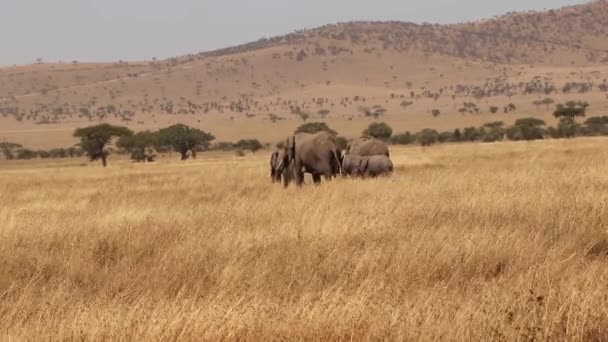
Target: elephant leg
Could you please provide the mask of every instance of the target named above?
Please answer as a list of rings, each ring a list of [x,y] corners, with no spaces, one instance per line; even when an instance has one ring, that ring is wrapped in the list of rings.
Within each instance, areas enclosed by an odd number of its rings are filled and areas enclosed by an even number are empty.
[[[298,168],[297,167],[294,171],[294,176],[296,185],[300,188],[303,184],[304,180],[304,173]]]
[[[319,174],[316,173],[312,174],[314,184],[317,185],[319,185],[321,182],[321,175]]]
[[[333,176],[332,172],[325,172],[324,175],[325,180],[327,181],[331,181],[333,179],[334,175]]]

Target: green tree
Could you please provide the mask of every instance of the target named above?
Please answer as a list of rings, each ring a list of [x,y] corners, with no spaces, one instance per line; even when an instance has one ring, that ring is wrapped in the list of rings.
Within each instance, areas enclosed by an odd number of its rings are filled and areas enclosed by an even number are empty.
[[[6,141],[2,142],[0,142],[0,148],[6,160],[10,160],[14,159],[14,152],[18,149],[22,148],[23,146],[19,144]]]
[[[524,118],[516,120],[515,124],[507,129],[506,132],[507,137],[511,140],[532,140],[543,139],[544,135],[544,131],[543,127],[547,124],[542,120],[534,118]]]
[[[131,159],[137,162],[153,162],[156,157],[156,153],[154,146],[158,144],[158,134],[148,131],[143,131],[132,135],[120,137],[116,143],[116,146],[131,154]]]
[[[453,141],[453,132],[451,131],[445,131],[438,134],[438,141],[439,143],[443,143]]]
[[[424,129],[417,134],[417,139],[420,144],[424,147],[429,146],[436,143],[438,141],[439,135],[437,131],[433,129]]]
[[[196,159],[196,151],[200,148],[206,149],[215,138],[212,134],[181,124],[176,124],[158,131],[158,136],[157,145],[170,147],[181,155],[181,160],[186,160],[191,156]]]
[[[567,119],[573,121],[577,117],[583,117],[586,115],[586,111],[589,106],[588,102],[574,101],[570,101],[565,104],[558,104],[553,114],[555,118],[562,119]]]
[[[599,117],[591,117],[586,120],[584,124],[589,131],[590,135],[608,135],[608,116],[603,116]]]
[[[586,111],[589,106],[588,102],[576,101],[570,101],[565,104],[558,104],[556,109],[553,114],[559,121],[557,131],[558,137],[565,137],[569,138],[575,136],[580,129],[580,126],[576,123],[575,118],[578,117],[583,117],[586,115]]]
[[[244,150],[248,150],[252,152],[254,154],[259,150],[263,148],[263,145],[256,139],[243,139],[238,141],[235,145],[236,148]]]
[[[487,123],[483,125],[484,131],[483,129],[482,140],[484,142],[493,142],[502,140],[505,134],[504,123],[500,121],[495,122]]]
[[[469,141],[471,142],[481,140],[482,135],[480,131],[481,130],[476,127],[471,127],[473,126],[469,127],[464,128],[464,129],[461,141]]]
[[[20,149],[17,151],[17,155],[16,158],[22,160],[28,160],[37,158],[38,156],[37,152],[29,149]]]
[[[368,136],[379,139],[384,140],[389,140],[392,135],[393,131],[391,127],[387,124],[383,122],[377,123],[378,122],[373,122],[362,132],[363,136]]]
[[[107,159],[109,152],[106,147],[110,145],[113,139],[123,136],[132,135],[133,133],[130,129],[120,126],[114,126],[106,123],[82,128],[75,129],[74,137],[80,138],[80,146],[86,153],[89,157],[91,161],[100,160],[105,168],[107,165]]]
[[[460,130],[461,129],[455,129],[454,132],[453,136],[453,140],[456,142],[458,142],[462,141],[462,134]]]
[[[313,133],[311,134],[317,133],[323,131],[327,132],[336,137],[338,133],[329,127],[326,123],[322,122],[310,122],[302,125],[298,127],[295,131],[295,133]]]
[[[391,138],[392,144],[407,145],[411,144],[415,141],[415,137],[409,132],[405,132],[405,133],[395,135]]]

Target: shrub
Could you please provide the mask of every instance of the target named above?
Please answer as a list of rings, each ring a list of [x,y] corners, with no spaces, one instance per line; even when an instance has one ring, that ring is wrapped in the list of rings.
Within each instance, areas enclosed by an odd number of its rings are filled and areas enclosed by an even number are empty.
[[[424,147],[429,146],[437,142],[439,135],[437,131],[433,129],[424,129],[417,134],[417,139],[420,144]]]
[[[363,136],[368,136],[379,139],[384,140],[389,140],[392,135],[393,130],[389,125],[383,122],[378,123],[374,122],[369,125],[367,129],[362,132]]]
[[[401,134],[395,135],[391,138],[391,142],[394,144],[402,145],[406,145],[414,143],[415,139],[415,138],[410,132],[406,132]]]

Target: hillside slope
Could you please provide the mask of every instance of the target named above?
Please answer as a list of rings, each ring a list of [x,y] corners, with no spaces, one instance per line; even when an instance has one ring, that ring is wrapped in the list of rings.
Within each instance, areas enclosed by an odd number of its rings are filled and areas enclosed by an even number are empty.
[[[118,122],[137,129],[154,128],[171,123],[182,122],[210,130],[220,139],[234,139],[247,136],[274,141],[306,119],[327,121],[345,135],[355,136],[373,119],[365,115],[375,111],[384,113],[380,119],[392,123],[397,131],[414,130],[426,127],[450,128],[499,120],[508,122],[523,116],[536,116],[550,120],[551,107],[533,105],[535,101],[549,97],[556,102],[573,99],[590,101],[592,113],[605,111],[608,71],[608,2],[604,0],[552,11],[511,14],[489,20],[452,25],[437,25],[394,22],[355,22],[324,26],[221,50],[157,61],[142,62],[46,64],[4,68],[0,69],[0,138],[17,139],[36,145],[72,143],[69,133],[74,127],[100,121]],[[512,103],[517,110],[502,111]],[[433,108],[441,113],[436,117],[431,115]],[[491,107],[498,107],[497,114],[492,114]]]

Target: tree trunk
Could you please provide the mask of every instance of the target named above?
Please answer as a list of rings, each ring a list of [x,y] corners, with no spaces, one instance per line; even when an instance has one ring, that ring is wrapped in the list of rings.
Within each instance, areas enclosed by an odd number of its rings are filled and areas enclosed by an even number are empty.
[[[105,155],[105,154],[101,156],[102,163],[103,167],[107,167],[107,157]]]

